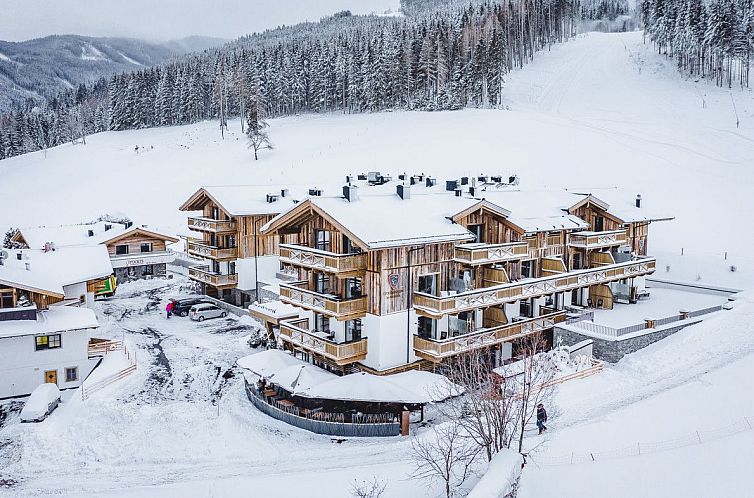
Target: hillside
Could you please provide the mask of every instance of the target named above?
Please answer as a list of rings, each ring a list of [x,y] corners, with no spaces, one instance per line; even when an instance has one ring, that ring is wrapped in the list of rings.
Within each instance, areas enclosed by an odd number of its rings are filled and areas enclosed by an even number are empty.
[[[124,38],[99,38],[71,35],[52,36],[20,42],[0,41],[0,112],[10,108],[13,103],[21,102],[28,98],[37,100],[47,97],[64,88],[75,88],[80,84],[116,74],[158,64],[172,57],[220,45],[225,41],[216,38],[194,37],[159,43],[151,43],[143,40]]]

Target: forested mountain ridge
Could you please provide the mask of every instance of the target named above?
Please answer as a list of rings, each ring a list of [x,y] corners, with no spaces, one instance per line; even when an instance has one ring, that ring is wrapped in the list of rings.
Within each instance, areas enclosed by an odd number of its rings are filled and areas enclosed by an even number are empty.
[[[162,63],[173,57],[223,44],[224,40],[202,37],[193,37],[168,42],[152,43],[137,39],[123,38],[99,38],[71,35],[58,35],[19,42],[0,41],[0,111],[9,111],[14,104],[22,104],[27,98],[41,103],[66,88],[75,88],[81,83],[86,83],[121,72],[129,71]]]
[[[467,106],[499,106],[504,74],[531,61],[536,51],[572,36],[579,4],[571,0],[521,0],[514,2],[492,1],[445,9],[414,17],[353,16],[345,11],[318,22],[276,29],[241,39],[216,50],[187,56],[166,64],[122,74],[96,84],[64,92],[44,106],[18,111],[0,118],[0,158],[42,149],[96,132],[188,123],[210,118],[240,116],[254,119],[305,112],[368,112],[386,109],[455,109]]]

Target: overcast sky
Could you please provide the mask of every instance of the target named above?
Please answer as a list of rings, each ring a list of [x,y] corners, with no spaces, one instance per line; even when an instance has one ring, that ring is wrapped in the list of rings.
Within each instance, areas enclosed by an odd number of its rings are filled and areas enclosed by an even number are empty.
[[[19,41],[55,34],[76,34],[92,36],[122,36],[161,40],[174,39],[192,35],[202,35],[230,39],[264,29],[307,20],[314,20],[340,10],[348,9],[355,13],[381,12],[388,8],[397,8],[400,0],[0,0],[0,40]]]

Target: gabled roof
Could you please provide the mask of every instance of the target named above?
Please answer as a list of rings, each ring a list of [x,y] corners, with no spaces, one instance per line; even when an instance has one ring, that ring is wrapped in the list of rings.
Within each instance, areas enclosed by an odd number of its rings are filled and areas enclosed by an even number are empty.
[[[597,189],[580,190],[579,193],[573,192],[578,198],[576,203],[568,208],[572,212],[587,203],[591,203],[602,209],[624,223],[643,222],[665,221],[674,219],[674,217],[656,211],[650,206],[646,206],[646,200],[642,199],[641,207],[636,207],[635,203],[636,197],[618,188],[603,188]]]
[[[357,201],[351,202],[339,197],[312,197],[282,213],[262,227],[262,233],[278,230],[296,218],[307,213],[318,213],[342,231],[358,245],[365,249],[376,249],[409,245],[471,240],[475,237],[464,227],[455,223],[451,219],[456,204],[446,195],[424,194],[413,194],[410,199],[402,199],[394,194],[389,195],[363,195]],[[478,202],[474,199],[457,199],[468,206]]]
[[[7,261],[0,268],[0,284],[6,286],[59,298],[64,298],[64,293],[62,285],[54,279],[40,272],[34,272],[19,268],[8,266]]]
[[[102,244],[111,244],[120,240],[136,234],[141,234],[146,236],[163,240],[168,243],[175,243],[179,241],[178,238],[168,235],[143,227],[138,227],[134,226],[125,231],[110,238],[102,241]]]
[[[113,272],[111,261],[107,249],[103,244],[94,246],[80,246],[62,247],[55,250],[46,252],[42,250],[34,249],[8,250],[9,256],[0,269],[4,268],[16,271],[17,277],[29,279],[48,283],[46,288],[50,290],[61,290],[63,286],[109,277]],[[21,259],[17,259],[20,253]]]
[[[222,186],[206,186],[201,188],[189,197],[180,207],[180,211],[200,211],[210,201],[214,203],[228,216],[275,215],[290,208],[295,202],[296,198],[301,199],[304,194],[299,189],[294,192],[288,187],[248,185],[226,185]],[[273,202],[267,202],[267,194],[273,194],[279,197]],[[282,197],[280,192],[284,189],[288,189],[287,197]]]

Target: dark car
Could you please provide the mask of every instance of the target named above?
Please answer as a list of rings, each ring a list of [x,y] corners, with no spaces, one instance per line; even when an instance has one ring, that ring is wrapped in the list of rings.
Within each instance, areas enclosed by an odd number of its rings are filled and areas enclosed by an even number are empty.
[[[184,299],[172,300],[174,307],[172,312],[176,315],[183,317],[187,317],[192,306],[199,304],[212,304],[212,302],[204,298],[186,298]]]

